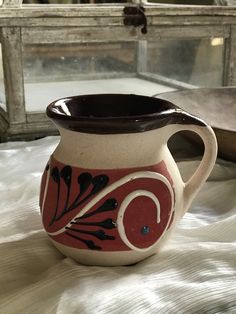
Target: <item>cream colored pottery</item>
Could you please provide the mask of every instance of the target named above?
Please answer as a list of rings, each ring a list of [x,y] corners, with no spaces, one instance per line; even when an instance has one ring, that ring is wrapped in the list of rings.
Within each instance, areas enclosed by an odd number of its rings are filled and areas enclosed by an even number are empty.
[[[180,109],[170,102],[154,98],[135,95],[107,94],[105,95],[87,95],[57,100],[48,106],[47,113],[59,129],[61,137],[61,141],[49,160],[42,177],[40,201],[41,211],[44,227],[52,242],[62,253],[84,264],[111,266],[133,264],[158,252],[172,233],[177,223],[189,207],[193,199],[210,174],[217,156],[217,145],[214,133],[209,125],[202,120]],[[177,131],[189,130],[197,133],[202,139],[205,145],[205,153],[199,166],[188,182],[183,182],[177,166],[167,146],[168,139]]]

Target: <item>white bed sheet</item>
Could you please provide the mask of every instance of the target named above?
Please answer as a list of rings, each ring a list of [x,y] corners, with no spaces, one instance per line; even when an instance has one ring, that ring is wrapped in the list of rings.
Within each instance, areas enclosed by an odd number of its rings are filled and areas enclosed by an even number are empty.
[[[134,266],[122,267],[90,267],[79,265],[74,261],[61,255],[51,244],[42,227],[38,204],[40,177],[48,157],[52,152],[58,141],[59,137],[49,137],[37,141],[0,144],[0,189],[1,193],[0,214],[0,313],[64,313],[94,314],[101,313],[117,314],[172,313],[236,313],[236,164],[219,160],[211,176],[178,226],[172,239],[160,253]],[[183,175],[191,173],[196,165],[197,159],[183,160],[178,163]]]

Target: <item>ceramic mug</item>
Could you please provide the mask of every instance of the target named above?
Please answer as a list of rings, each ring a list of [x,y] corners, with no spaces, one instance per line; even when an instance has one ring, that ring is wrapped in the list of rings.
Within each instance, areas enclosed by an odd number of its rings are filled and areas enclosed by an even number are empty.
[[[69,256],[81,263],[89,265],[122,265],[133,264],[159,251],[174,230],[175,225],[189,207],[194,197],[209,175],[214,165],[217,154],[217,144],[213,129],[202,120],[182,110],[166,100],[136,95],[110,94],[101,94],[70,97],[58,100],[50,104],[47,109],[47,115],[56,124],[61,136],[60,142],[50,158],[43,175],[41,183],[40,206],[44,227],[52,242],[64,255]],[[189,130],[197,133],[203,139],[205,151],[199,167],[187,182],[183,182],[177,166],[167,146],[168,140],[175,132]]]

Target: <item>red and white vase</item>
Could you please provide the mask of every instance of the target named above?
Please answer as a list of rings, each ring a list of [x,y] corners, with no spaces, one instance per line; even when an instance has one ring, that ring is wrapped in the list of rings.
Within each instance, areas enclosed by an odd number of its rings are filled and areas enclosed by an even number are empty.
[[[40,206],[44,227],[54,245],[64,254],[84,264],[91,265],[125,265],[135,263],[157,252],[163,245],[172,232],[175,225],[187,210],[197,192],[207,178],[214,165],[217,154],[217,146],[215,136],[211,128],[203,121],[181,110],[171,103],[160,99],[135,95],[108,94],[70,97],[58,100],[48,106],[47,113],[59,130],[61,137],[60,143],[50,158],[43,174],[41,183]],[[167,141],[175,132],[189,130],[198,133],[205,144],[205,152],[199,167],[188,182],[183,182],[176,164],[167,147]]]

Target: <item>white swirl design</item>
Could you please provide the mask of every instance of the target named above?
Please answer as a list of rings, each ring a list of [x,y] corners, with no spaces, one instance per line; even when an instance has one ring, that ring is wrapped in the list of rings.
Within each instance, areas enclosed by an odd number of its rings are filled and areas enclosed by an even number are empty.
[[[123,222],[124,214],[126,209],[131,202],[136,198],[141,196],[145,196],[151,198],[155,204],[156,205],[157,213],[157,223],[160,223],[160,204],[157,198],[153,193],[143,190],[136,190],[128,195],[123,201],[118,212],[117,223],[118,230],[121,238],[126,245],[133,250],[138,251],[142,251],[142,252],[150,249],[151,247],[146,248],[142,249],[134,246],[127,238]]]
[[[50,176],[50,166],[51,158],[48,162],[49,169],[46,172],[46,178],[44,190],[43,195],[42,204],[41,211],[41,215],[43,215],[44,211],[46,198],[48,193],[48,188]]]
[[[170,217],[165,229],[166,230],[169,224],[172,215],[174,203],[174,194],[173,189],[170,183],[167,178],[159,173],[147,171],[139,171],[127,175],[106,187],[85,206],[66,226],[54,232],[48,232],[49,235],[53,236],[58,235],[64,232],[68,228],[72,225],[72,221],[82,216],[87,212],[98,202],[102,199],[108,194],[112,192],[119,187],[131,181],[142,178],[143,179],[147,178],[151,179],[155,179],[164,183],[166,187],[167,187],[171,197],[171,202]],[[162,236],[152,245],[147,248],[139,248],[134,246],[127,238],[123,222],[124,214],[126,209],[131,202],[133,200],[138,197],[143,196],[149,197],[155,203],[157,212],[157,223],[160,223],[160,216],[161,210],[159,201],[156,196],[152,193],[148,191],[139,189],[132,192],[125,197],[121,204],[118,212],[117,221],[116,221],[119,234],[124,243],[131,249],[136,251],[143,252],[147,251],[153,248],[159,241]]]

